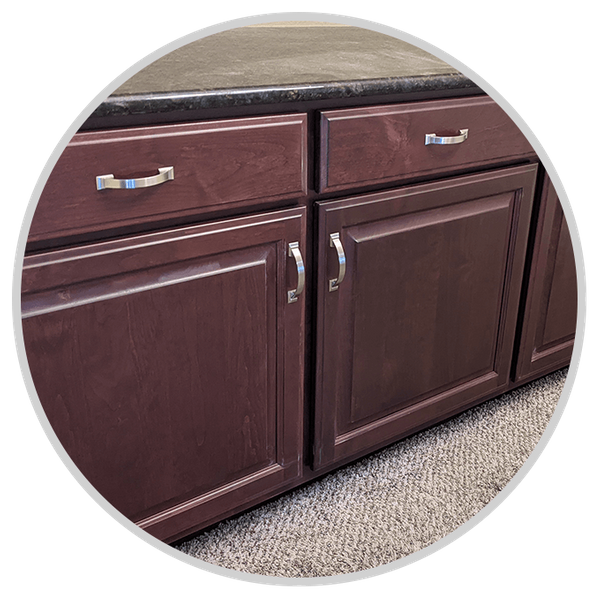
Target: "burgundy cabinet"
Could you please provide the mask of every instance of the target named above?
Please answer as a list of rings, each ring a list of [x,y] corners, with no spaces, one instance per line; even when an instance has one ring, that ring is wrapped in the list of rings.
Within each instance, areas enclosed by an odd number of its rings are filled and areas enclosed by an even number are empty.
[[[531,270],[528,281],[527,296],[515,375],[517,382],[545,374],[568,364],[572,353],[577,319],[577,276],[573,250],[568,228],[560,202],[550,179],[546,175],[543,185],[539,215],[533,250]]]
[[[319,234],[317,324],[317,373],[314,463],[316,469],[353,457],[452,414],[488,394],[504,391],[508,385],[537,166],[528,165],[319,204]]]
[[[26,257],[24,264],[22,310],[24,336],[32,377],[47,417],[70,457],[93,486],[123,514],[161,539],[170,539],[214,521],[300,476],[302,461],[304,295],[289,303],[288,292],[298,286],[297,263],[288,246],[296,241],[304,253],[305,209],[299,208],[111,241]]]
[[[29,235],[22,280],[22,323],[29,366],[40,401],[61,444],[89,482],[124,515],[162,541],[175,541],[394,441],[568,363],[573,342],[576,310],[576,276],[568,230],[553,188],[547,179],[537,215],[537,158],[520,130],[489,97],[474,97],[323,110],[314,104],[298,114],[248,117],[78,133],[58,161],[38,204]],[[383,191],[357,195],[369,185]]]

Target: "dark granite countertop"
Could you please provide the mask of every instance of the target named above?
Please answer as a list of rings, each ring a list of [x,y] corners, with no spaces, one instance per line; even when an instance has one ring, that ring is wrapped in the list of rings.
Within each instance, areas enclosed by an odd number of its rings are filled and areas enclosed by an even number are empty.
[[[434,97],[440,93],[473,94],[483,93],[473,82],[442,60],[410,44],[392,37],[361,28],[346,26],[249,26],[215,34],[186,45],[161,58],[140,71],[121,86],[92,113],[86,128],[123,123],[164,122],[202,117],[203,113],[238,107],[256,107],[329,100],[354,99],[377,96],[398,99],[398,95]]]

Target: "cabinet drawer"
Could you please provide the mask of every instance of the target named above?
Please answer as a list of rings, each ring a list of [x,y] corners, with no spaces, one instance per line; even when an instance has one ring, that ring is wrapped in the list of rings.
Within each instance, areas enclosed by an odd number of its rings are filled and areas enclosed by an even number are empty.
[[[306,114],[287,115],[138,128],[76,134],[59,159],[42,194],[30,228],[29,242],[74,236],[84,233],[119,228],[156,221],[166,221],[198,214],[221,213],[251,206],[272,207],[306,192]],[[109,174],[117,179],[136,180],[128,189],[97,189],[97,177]],[[159,168],[172,167],[174,178],[150,187],[139,187],[139,182],[156,176]]]
[[[341,190],[360,185],[368,185],[445,172],[456,169],[476,167],[535,153],[517,126],[495,102],[487,97],[411,103],[355,109],[324,111],[321,115],[320,192]],[[425,143],[427,133],[445,138],[445,143]],[[466,139],[461,141],[460,131],[468,130]]]

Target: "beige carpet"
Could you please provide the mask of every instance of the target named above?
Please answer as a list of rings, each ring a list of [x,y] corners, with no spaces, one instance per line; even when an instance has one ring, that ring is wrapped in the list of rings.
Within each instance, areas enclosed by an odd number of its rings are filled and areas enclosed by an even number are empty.
[[[386,564],[426,547],[455,530],[489,503],[517,472],[537,444],[552,415],[562,391],[567,373],[564,369],[466,412],[447,422],[407,439],[239,517],[228,520],[176,548],[205,562],[248,573],[285,577],[319,577],[356,572]]]

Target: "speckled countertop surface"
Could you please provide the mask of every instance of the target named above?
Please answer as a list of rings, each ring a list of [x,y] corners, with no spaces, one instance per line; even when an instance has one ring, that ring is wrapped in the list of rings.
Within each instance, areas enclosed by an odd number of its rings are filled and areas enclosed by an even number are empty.
[[[392,37],[368,30],[349,26],[297,27],[266,26],[238,28],[209,36],[179,48],[144,68],[122,85],[90,115],[93,120],[158,113],[169,114],[225,108],[372,96],[383,96],[458,90],[482,93],[477,86],[454,68],[436,57],[410,44]]]

